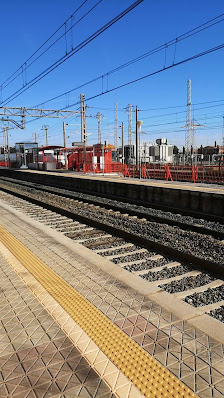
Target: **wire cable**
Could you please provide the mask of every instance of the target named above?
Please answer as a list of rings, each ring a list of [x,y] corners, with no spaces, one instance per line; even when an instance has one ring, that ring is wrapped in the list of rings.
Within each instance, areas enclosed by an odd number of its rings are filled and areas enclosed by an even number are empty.
[[[42,56],[51,48],[60,40],[65,36],[66,51],[66,55],[68,54],[67,47],[67,43],[66,36],[69,31],[75,26],[84,18],[98,6],[103,0],[100,0],[89,10],[77,21],[68,29],[65,29],[65,32],[60,36],[46,49],[36,58],[27,66],[25,67],[24,71],[28,71],[26,70],[30,67]],[[22,71],[13,78],[9,83],[2,87],[3,90],[5,88],[10,84],[22,74],[23,74],[23,68]],[[24,87],[30,83],[26,83],[22,85]],[[63,26],[67,27],[65,22]]]
[[[148,52],[121,65],[101,75],[86,82],[67,91],[48,100],[43,102],[44,103],[36,105],[33,107],[37,107],[41,105],[55,100],[69,94],[74,91],[78,90],[88,85],[96,82],[97,81],[102,80],[106,77],[122,69],[156,53],[163,50],[166,46],[170,46],[175,44],[177,40],[178,41],[184,40],[202,31],[203,30],[207,29],[223,21],[224,21],[224,17],[220,21],[213,22],[218,19],[223,16],[224,16],[224,14],[222,14],[210,20],[205,23],[198,26],[189,31],[184,33],[176,38],[171,40],[167,43],[160,45],[154,49],[149,51]],[[207,25],[209,26],[204,26]]]
[[[10,78],[14,76],[21,68],[33,58],[33,56],[37,54],[40,50],[42,48],[51,40],[51,38],[55,36],[61,28],[63,28],[65,24],[69,21],[70,18],[74,17],[74,16],[84,5],[88,0],[84,0],[83,2],[72,14],[55,32],[37,49],[20,67],[4,81],[0,86],[3,88],[4,88],[4,84],[10,80]]]
[[[54,70],[72,56],[79,51],[88,44],[95,39],[105,31],[131,11],[137,6],[145,0],[136,0],[133,4],[119,14],[111,20],[105,25],[99,29],[93,34],[86,39],[66,55],[62,57],[57,61],[34,78],[24,87],[18,90],[12,94],[5,100],[0,104],[5,105],[16,98],[28,89],[34,85]]]
[[[148,74],[135,79],[119,85],[108,90],[104,92],[99,93],[85,99],[85,101],[88,101],[97,98],[101,96],[125,87],[127,86],[143,80],[158,74],[167,70],[169,70],[175,67],[196,59],[214,52],[220,50],[224,48],[224,43],[221,44],[215,47],[213,47],[207,50],[189,57],[168,66],[164,68],[162,68]],[[61,110],[69,108],[73,106],[76,106],[80,104],[80,101],[76,102],[61,109]]]

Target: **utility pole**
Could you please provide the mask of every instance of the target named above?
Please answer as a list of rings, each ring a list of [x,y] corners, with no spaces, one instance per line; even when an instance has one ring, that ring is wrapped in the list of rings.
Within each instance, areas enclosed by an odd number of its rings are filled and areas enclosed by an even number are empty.
[[[9,161],[9,128],[7,125],[6,130],[6,155],[7,153],[6,157],[6,160]]]
[[[66,124],[64,121],[63,123],[63,140],[64,148],[66,148],[66,130],[65,126]],[[64,150],[65,164],[65,168],[67,171],[68,165],[67,158],[67,154]]]
[[[86,164],[86,152],[87,136],[86,119],[86,113],[85,98],[84,94],[80,94],[81,109],[81,142],[85,143],[84,144],[84,149],[83,147],[84,155],[84,164]]]
[[[87,144],[87,140],[86,117],[85,97],[84,95],[85,94],[80,94],[81,110],[81,142],[85,142],[83,143]]]
[[[49,128],[45,127],[46,141],[46,146],[48,146],[48,129]]]
[[[136,165],[138,165],[138,110],[136,105],[136,111],[135,109],[136,117]]]
[[[124,164],[124,126],[123,121],[121,127],[121,132],[122,146],[122,164]]]
[[[4,156],[4,162],[6,162],[6,141],[5,132],[5,128],[3,125],[3,142]]]
[[[131,145],[132,143],[132,106],[130,103],[128,106],[128,144]]]
[[[117,108],[117,102],[115,102],[115,123],[114,138],[114,145],[116,150],[117,150],[117,146],[118,130],[118,123]]]
[[[8,130],[9,132],[9,128],[7,125],[6,130],[6,146],[8,150],[9,142],[9,137]]]
[[[194,104],[193,107],[193,123],[191,123],[192,137],[191,144],[193,149],[193,153],[195,152],[196,146],[196,131],[195,129],[197,125],[198,127],[198,125],[195,120],[194,117]]]
[[[43,127],[45,131],[46,142],[46,146],[48,146],[48,127],[47,126],[43,126]]]
[[[191,88],[190,71],[190,67],[189,69],[189,78],[187,84],[187,117],[186,124],[185,143],[185,149],[187,157],[188,158],[189,153],[190,155],[190,150],[192,143],[192,138],[191,133],[192,135],[191,116]]]
[[[99,111],[96,116],[96,117],[98,121],[98,143],[102,144],[101,143],[102,139],[101,132],[101,120],[102,116],[104,119],[104,117]]]
[[[98,143],[102,144],[101,143],[101,114],[99,111],[96,116],[96,117],[98,121]]]
[[[38,171],[38,147],[36,146],[33,152],[33,157],[36,164],[36,168]],[[35,144],[37,144],[37,135],[35,132],[34,135]],[[35,160],[36,158],[36,162]]]
[[[50,126],[46,125],[43,125],[42,128],[42,130],[45,130],[46,144],[47,147],[48,145],[48,127]]]
[[[224,116],[223,118],[223,124],[222,137],[222,147],[223,145],[222,151],[224,154]]]
[[[66,125],[64,121],[63,123],[63,144],[65,149],[66,147],[66,132],[65,125]]]

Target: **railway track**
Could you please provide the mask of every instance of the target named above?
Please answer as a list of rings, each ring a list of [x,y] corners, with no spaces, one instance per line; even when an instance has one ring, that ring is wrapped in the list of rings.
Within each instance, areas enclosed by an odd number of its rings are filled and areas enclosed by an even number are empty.
[[[144,217],[149,221],[155,221],[161,223],[179,227],[182,229],[194,231],[203,234],[208,234],[224,241],[224,226],[222,223],[215,221],[210,221],[200,218],[199,219],[193,216],[185,216],[181,214],[175,214],[169,211],[164,211],[144,206],[106,198],[88,194],[60,188],[56,186],[53,187],[26,181],[23,181],[8,177],[0,177],[0,181],[16,184],[19,186],[27,187],[46,192],[56,194],[62,197],[84,201],[82,202],[102,206],[107,209],[110,209],[124,213],[128,212],[130,216]]]
[[[100,191],[99,193],[96,187],[96,191],[92,191],[92,188],[88,189],[88,187],[82,188],[79,185],[79,184],[74,187],[72,182],[73,178],[66,178],[68,181],[66,185],[65,181],[65,177],[57,176],[57,178],[53,178],[49,181],[47,183],[48,188],[56,188],[64,190],[64,192],[72,192],[72,193],[90,196],[95,198],[99,200],[103,199],[110,200],[115,203],[117,202],[121,203],[130,207],[135,206],[150,209],[156,213],[160,214],[161,211],[167,215],[172,214],[173,218],[176,217],[178,218],[182,216],[187,217],[193,218],[200,223],[201,219],[208,221],[208,223],[217,223],[224,224],[224,217],[219,215],[212,214],[208,214],[202,211],[196,211],[189,208],[187,209],[180,207],[179,203],[173,203],[172,207],[163,203],[156,203],[153,201],[151,202],[147,199],[142,199],[130,198],[130,194],[127,200],[124,193],[118,196],[113,193],[113,188],[110,194]],[[19,183],[24,183],[30,182],[34,183],[38,185],[44,185],[44,178],[40,179],[40,175],[38,175],[31,173],[23,173],[16,171],[8,174],[8,169],[6,174],[1,174],[6,178],[13,179]],[[128,190],[128,184],[127,187]]]
[[[102,205],[90,203],[87,199],[83,200],[63,196],[62,192],[55,194],[35,184],[19,184],[12,181],[0,180],[1,187],[6,193],[1,193],[2,201],[35,219],[62,233],[71,239],[106,258],[111,262],[144,279],[158,291],[162,289],[174,296],[196,307],[224,322],[224,290],[222,261],[224,250],[223,243],[208,232],[204,235],[191,230],[189,224],[187,229],[182,229],[178,226],[150,221],[141,212],[141,216],[128,214]],[[216,232],[222,232],[222,225],[217,225]],[[201,226],[205,227],[201,219]]]

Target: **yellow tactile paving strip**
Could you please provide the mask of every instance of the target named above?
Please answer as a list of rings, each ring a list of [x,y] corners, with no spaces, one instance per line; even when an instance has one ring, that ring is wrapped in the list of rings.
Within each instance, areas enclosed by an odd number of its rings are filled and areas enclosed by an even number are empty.
[[[79,293],[60,277],[4,228],[0,226],[0,240],[10,251],[25,267],[66,311],[88,335],[107,356],[139,390],[145,397],[196,397],[196,395],[180,381],[154,359],[150,355],[123,332]]]

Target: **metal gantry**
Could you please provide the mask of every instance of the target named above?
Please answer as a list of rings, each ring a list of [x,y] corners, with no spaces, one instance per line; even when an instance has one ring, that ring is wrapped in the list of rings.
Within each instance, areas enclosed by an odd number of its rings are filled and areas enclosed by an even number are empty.
[[[50,109],[29,108],[23,107],[0,107],[0,115],[4,116],[0,119],[3,122],[10,122],[17,126],[17,127],[21,129],[25,129],[25,118],[27,117],[38,118],[67,118],[80,113],[79,111],[58,110]],[[20,117],[21,119],[21,124],[16,121],[17,120],[12,119],[12,117]]]
[[[80,111],[61,110],[49,109],[30,108],[22,107],[8,107],[2,106],[0,109],[0,115],[4,116],[0,120],[0,121],[5,122],[9,122],[13,123],[17,127],[21,129],[25,129],[25,117],[38,118],[62,118],[64,119],[80,113]],[[3,145],[5,157],[5,163],[8,159],[8,150],[9,146],[8,139],[8,134],[9,126],[5,127],[3,124],[3,137],[4,145]],[[45,125],[41,128],[45,131],[46,139],[46,145],[48,145],[48,126]],[[20,117],[21,119],[21,123],[19,123],[13,118]],[[36,137],[35,140],[36,143]]]
[[[79,113],[81,112],[77,111],[62,110],[46,109],[32,108],[20,107],[0,107],[0,115],[12,117],[16,117],[16,116],[24,118],[25,117],[33,117],[37,118],[41,117],[54,118],[67,118]]]

